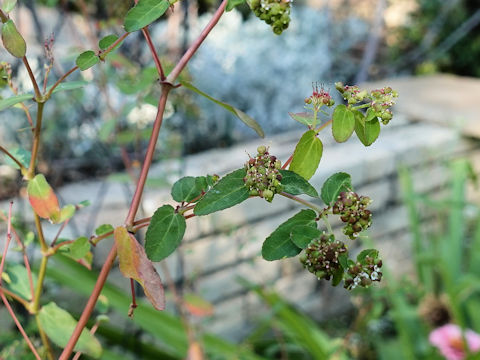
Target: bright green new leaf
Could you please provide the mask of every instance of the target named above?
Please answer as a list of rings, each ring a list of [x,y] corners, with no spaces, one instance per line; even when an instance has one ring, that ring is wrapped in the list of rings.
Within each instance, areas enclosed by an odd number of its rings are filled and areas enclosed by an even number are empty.
[[[355,132],[360,141],[366,146],[370,146],[378,138],[380,131],[380,124],[378,118],[375,117],[374,120],[369,121],[365,121],[364,115],[359,111],[355,111]]]
[[[103,224],[101,225],[95,229],[95,234],[98,236],[100,236],[113,231],[114,229],[114,227],[112,225],[108,224]]]
[[[28,301],[32,300],[30,284],[27,270],[24,265],[16,264],[10,264],[10,263],[5,266],[3,274],[0,274],[3,280],[3,286],[8,290],[14,293],[24,299]],[[34,289],[37,281],[37,277],[35,273],[32,273],[32,278]]]
[[[174,208],[169,205],[164,205],[156,210],[152,217],[146,233],[145,244],[145,250],[148,258],[153,261],[160,261],[169,256],[179,245],[184,235],[186,227],[186,222],[183,215],[176,213]]]
[[[366,250],[362,250],[357,256],[356,260],[362,264],[365,264],[365,260],[367,256],[372,258],[375,259],[377,258],[379,253],[377,249],[364,249]]]
[[[322,232],[318,229],[309,225],[298,225],[293,227],[290,235],[290,238],[295,245],[304,250],[313,239],[319,238]]]
[[[15,7],[16,6],[17,0],[3,0],[2,9],[5,13],[8,13],[12,11]]]
[[[338,196],[341,192],[353,190],[351,182],[351,177],[348,173],[340,172],[334,174],[327,179],[324,183],[321,190],[321,197],[326,205],[332,205],[336,201]]]
[[[296,146],[289,169],[299,175],[308,180],[315,174],[321,159],[323,151],[323,143],[316,137],[316,133],[314,130],[310,130],[304,133]]]
[[[117,248],[120,270],[125,277],[134,279],[143,287],[145,294],[156,309],[162,311],[165,307],[165,296],[161,280],[151,261],[148,259],[144,249],[138,242],[133,235],[129,233],[125,227],[119,226],[114,231],[114,237]]]
[[[312,114],[304,112],[302,113],[293,113],[289,112],[289,114],[292,118],[293,119],[307,126],[312,126],[314,121],[314,117]]]
[[[337,106],[334,111],[332,119],[332,130],[333,136],[337,142],[345,142],[352,134],[354,130],[355,126],[355,120],[353,112],[344,105],[343,104]]]
[[[86,70],[99,62],[99,58],[95,53],[94,51],[90,50],[89,50],[82,53],[78,56],[76,60],[76,64],[79,68],[82,71]]]
[[[139,0],[137,4],[131,9],[127,12],[124,23],[124,27],[127,32],[131,32],[139,30],[155,21],[160,17],[166,12],[170,5],[169,1],[163,0]]]
[[[118,36],[113,34],[103,37],[99,42],[99,48],[103,50],[105,50],[113,44],[118,38]]]
[[[66,205],[60,210],[60,215],[59,219],[54,223],[62,223],[68,219],[69,219],[74,215],[76,211],[76,207],[74,205],[70,204]]]
[[[75,328],[77,321],[65,310],[57,306],[54,302],[51,302],[41,308],[38,315],[41,326],[49,338],[57,345],[62,348],[66,346]],[[102,347],[98,340],[86,329],[84,329],[81,334],[77,343],[74,349],[75,352],[81,352],[94,358],[100,358],[102,354]]]
[[[241,121],[254,130],[255,130],[258,135],[263,138],[264,134],[263,130],[259,124],[252,118],[246,114],[242,111],[230,105],[220,101],[214,98],[203,92],[190,83],[185,81],[179,81],[185,87],[205,97],[211,101],[224,108],[239,118]]]
[[[15,57],[19,58],[23,58],[26,53],[26,44],[24,39],[17,29],[13,21],[10,18],[7,22],[2,25],[1,31],[1,35],[4,47],[9,53]]]
[[[279,171],[282,176],[281,185],[282,183],[283,191],[292,195],[306,194],[312,197],[317,197],[319,196],[315,188],[306,180],[303,177],[292,171],[286,170],[281,170]]]
[[[60,247],[59,251],[61,254],[71,258],[76,261],[82,259],[87,256],[90,251],[91,246],[90,243],[86,237],[80,237],[72,243]]]
[[[237,6],[242,4],[245,3],[245,0],[228,0],[226,8],[226,12],[228,12],[232,10]]]
[[[264,242],[262,248],[262,257],[266,260],[271,261],[294,256],[301,252],[301,248],[297,246],[292,242],[291,233],[294,227],[301,225],[316,227],[316,221],[315,223],[316,213],[312,210],[301,210],[301,211],[283,223],[275,230],[271,234]]]
[[[372,108],[368,108],[367,112],[366,113],[365,121],[369,122],[370,121],[376,119],[378,119],[376,115],[376,113]]]
[[[189,176],[188,177],[184,177],[175,182],[172,188],[171,193],[173,199],[178,202],[187,202],[191,201],[201,195],[202,191],[208,187],[205,177],[197,177],[199,178]]]
[[[0,111],[10,107],[27,100],[32,100],[34,95],[30,94],[21,94],[19,95],[14,96],[4,99],[0,100]]]
[[[205,215],[231,207],[244,201],[249,198],[249,192],[242,179],[246,176],[246,170],[243,168],[235,171],[225,176],[209,190],[197,204],[194,209],[194,213],[198,216]]]
[[[9,152],[26,168],[30,167],[29,166],[30,161],[31,157],[31,153],[28,151],[22,148],[15,148],[13,149],[9,149]],[[13,161],[10,157],[4,155],[5,159],[5,163],[15,168],[15,169],[19,169],[19,167],[17,163]]]

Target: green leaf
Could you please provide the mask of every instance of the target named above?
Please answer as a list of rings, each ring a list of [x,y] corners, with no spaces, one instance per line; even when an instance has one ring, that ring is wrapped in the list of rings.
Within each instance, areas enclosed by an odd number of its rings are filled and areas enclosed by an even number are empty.
[[[118,36],[116,35],[112,34],[104,37],[99,41],[99,47],[100,49],[105,50],[118,40]]]
[[[333,114],[332,130],[333,136],[337,142],[345,142],[352,134],[354,130],[355,126],[355,118],[353,112],[344,105],[343,104],[337,106],[334,111]]]
[[[365,116],[360,112],[355,110],[355,131],[360,141],[366,146],[370,146],[378,138],[380,131],[380,124],[378,118],[375,117],[375,119],[370,121],[365,121]]]
[[[230,105],[215,99],[207,94],[203,92],[190,83],[185,81],[179,81],[185,87],[205,97],[220,106],[221,106],[236,116],[244,123],[251,128],[256,131],[259,136],[263,138],[264,134],[263,130],[259,124],[252,118],[246,114],[242,111]]]
[[[5,13],[9,13],[10,12],[15,8],[17,1],[18,0],[4,0],[2,5],[2,9]]]
[[[304,133],[296,146],[289,169],[308,180],[315,174],[321,159],[323,151],[323,143],[316,137],[316,133],[314,130],[310,130]]]
[[[294,244],[291,239],[291,233],[294,227],[301,225],[316,227],[316,221],[315,223],[316,214],[314,211],[309,209],[310,210],[302,210],[298,213],[283,223],[275,230],[272,233],[264,242],[262,248],[262,257],[268,261],[278,260],[283,258],[296,256],[297,254],[301,252],[301,248]]]
[[[24,149],[20,148],[15,148],[13,149],[9,149],[9,152],[26,168],[30,167],[29,166],[30,161],[31,157],[31,153],[28,151]],[[19,169],[19,167],[17,163],[13,161],[10,157],[4,155],[6,164],[11,166],[15,168],[15,169]]]
[[[153,261],[160,261],[169,256],[179,245],[185,232],[186,226],[185,218],[180,214],[176,213],[173,207],[169,205],[164,205],[156,210],[152,217],[146,233],[145,244],[145,250],[148,258]]]
[[[114,229],[114,237],[117,248],[119,261],[119,267],[121,272],[125,277],[134,279],[140,284],[149,300],[157,310],[164,310],[165,306],[165,296],[161,280],[151,261],[148,259],[144,249],[138,242],[133,235],[129,233],[125,227],[120,226]]]
[[[131,9],[127,12],[124,23],[124,27],[127,32],[131,32],[139,30],[155,21],[164,14],[170,5],[169,1],[163,0],[139,0],[137,4]]]
[[[344,253],[338,257],[340,265],[345,269],[348,268],[348,255],[347,255]]]
[[[72,243],[60,247],[59,252],[60,253],[76,261],[84,258],[90,251],[91,245],[86,237],[80,237]]]
[[[95,229],[95,234],[98,236],[100,236],[113,231],[114,229],[114,227],[112,225],[108,224],[103,224],[101,225]]]
[[[27,100],[32,100],[34,96],[31,94],[21,94],[15,96],[0,100],[0,111]]]
[[[31,295],[31,291],[28,273],[27,269],[22,265],[18,264],[7,264],[4,269],[3,274],[0,274],[3,280],[3,286],[7,289],[16,294],[22,298],[28,301],[32,301]],[[35,273],[32,273],[32,279],[34,288],[36,286],[37,278]]]
[[[249,198],[249,192],[242,179],[247,175],[245,169],[241,168],[225,176],[209,190],[197,204],[194,209],[194,214],[200,216],[205,215],[231,207],[244,201]]]
[[[74,205],[70,204],[66,205],[60,210],[60,215],[59,219],[54,223],[62,223],[68,219],[69,219],[74,215],[76,211],[76,207]]]
[[[367,121],[368,122],[373,120],[376,119],[378,120],[376,113],[372,108],[368,108],[367,112],[366,113],[366,117],[365,121]]]
[[[191,201],[197,197],[201,195],[202,191],[208,187],[205,177],[195,177],[187,176],[189,177],[184,177],[175,182],[172,188],[171,193],[173,199],[178,202],[187,202]]]
[[[245,0],[228,0],[226,8],[226,12],[228,12],[232,10],[237,6],[242,4],[245,3]]]
[[[1,35],[4,47],[12,56],[19,58],[23,58],[26,53],[26,44],[24,39],[17,29],[13,21],[10,19],[4,23],[1,29]]]
[[[71,81],[67,82],[63,82],[58,85],[53,91],[52,93],[54,94],[61,91],[69,91],[81,88],[87,85],[89,83],[86,81]],[[47,92],[51,87],[51,86],[47,88]]]
[[[334,174],[327,179],[324,183],[321,190],[321,197],[326,205],[332,205],[332,203],[336,201],[339,194],[344,191],[349,191],[353,188],[351,182],[351,177],[348,173],[340,172]]]
[[[312,197],[319,197],[318,193],[314,187],[306,180],[303,177],[292,171],[286,170],[281,170],[279,171],[282,176],[281,185],[282,183],[283,191],[292,195],[306,194]]]
[[[332,282],[332,286],[336,286],[340,284],[344,277],[344,268],[340,266],[335,272],[333,275]]]
[[[89,50],[82,53],[78,56],[76,60],[76,64],[79,68],[82,71],[86,70],[99,62],[99,59],[95,52],[91,50]]]
[[[362,264],[365,264],[365,260],[367,256],[368,256],[375,259],[377,258],[379,253],[377,249],[364,249],[366,250],[362,250],[357,256],[356,260]]]
[[[295,245],[304,250],[313,239],[319,238],[322,232],[318,229],[309,225],[298,225],[293,228],[291,232],[290,238]]]
[[[41,326],[49,338],[57,345],[62,348],[66,346],[75,328],[77,321],[65,310],[57,306],[53,301],[48,304],[43,306],[40,310],[38,315]],[[81,334],[77,343],[74,348],[75,352],[81,352],[94,358],[100,358],[102,354],[102,348],[98,340],[86,329],[84,329]]]
[[[293,113],[289,112],[289,114],[292,118],[293,119],[307,126],[312,126],[314,121],[314,118],[312,114],[304,112],[300,113]]]

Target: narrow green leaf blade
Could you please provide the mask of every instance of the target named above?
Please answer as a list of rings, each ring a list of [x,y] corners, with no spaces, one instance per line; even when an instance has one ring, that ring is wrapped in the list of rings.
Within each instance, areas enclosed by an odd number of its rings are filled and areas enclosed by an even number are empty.
[[[306,194],[312,197],[319,197],[318,193],[314,187],[306,180],[301,176],[294,172],[289,170],[281,170],[279,171],[282,176],[281,185],[282,183],[283,191],[292,195]]]
[[[294,227],[301,225],[316,226],[315,217],[316,219],[316,213],[312,210],[301,210],[301,211],[283,223],[275,230],[272,233],[264,242],[262,248],[262,257],[268,261],[278,260],[283,258],[295,256],[301,252],[301,248],[296,245],[291,239],[291,233]]]
[[[343,104],[337,106],[334,111],[332,120],[332,130],[333,136],[337,142],[345,142],[352,134],[354,130],[355,126],[355,120],[353,112],[344,105]]]
[[[160,17],[166,12],[170,5],[169,1],[163,0],[139,0],[137,4],[131,9],[127,12],[124,23],[124,27],[127,32],[131,32],[139,30],[155,21]]]
[[[54,302],[50,302],[50,303],[42,307],[39,312],[39,321],[48,337],[57,345],[62,348],[66,346],[73,332],[77,322],[67,311],[57,306]],[[79,339],[74,349],[75,353],[79,351],[94,358],[100,358],[102,354],[102,347],[98,340],[86,329],[84,329],[81,334]]]
[[[89,83],[86,81],[70,81],[68,82],[63,82],[58,85],[53,91],[53,94],[63,91],[69,91],[81,88],[87,85]],[[47,88],[47,92],[51,87],[51,86]]]
[[[244,201],[249,198],[249,192],[242,179],[246,176],[246,171],[242,168],[228,174],[224,177],[207,192],[204,196],[197,204],[194,209],[194,213],[199,216],[205,215],[231,207]]]
[[[321,190],[321,197],[326,205],[332,205],[332,203],[336,201],[339,194],[344,191],[348,191],[353,189],[351,182],[351,177],[348,173],[340,172],[334,174],[327,179],[324,183]]]
[[[34,95],[30,94],[21,94],[15,96],[0,100],[0,111],[10,107],[27,100],[32,100]]]
[[[224,108],[236,116],[244,123],[255,131],[259,136],[263,138],[264,134],[263,130],[259,124],[252,118],[242,111],[230,105],[220,101],[214,98],[200,90],[190,83],[185,81],[179,81],[185,87],[205,97],[211,101]]]
[[[148,258],[153,261],[161,261],[175,251],[183,238],[186,227],[186,222],[184,217],[176,212],[172,206],[168,205],[164,205],[156,210],[152,217],[146,233],[145,246],[145,250]]]
[[[365,117],[360,111],[355,111],[355,132],[360,141],[366,146],[369,146],[375,142],[379,135],[380,131],[380,124],[378,118],[373,118],[375,119],[369,121],[365,121]]]
[[[315,131],[309,130],[303,134],[296,147],[294,152],[292,161],[289,168],[292,171],[303,177],[304,179],[308,180],[315,174],[321,159],[323,151],[323,144],[316,136]]]
[[[304,250],[313,239],[319,238],[322,232],[318,229],[309,225],[298,225],[293,228],[291,232],[290,237],[293,243],[298,247]]]
[[[15,148],[13,149],[9,149],[9,152],[26,168],[30,167],[29,166],[30,161],[31,157],[31,153],[28,151],[22,148]],[[5,163],[11,166],[16,169],[20,169],[17,163],[13,161],[10,157],[4,155],[5,159]]]
[[[99,62],[99,59],[95,52],[91,50],[89,50],[82,53],[78,56],[76,60],[76,64],[79,68],[82,71],[86,70]]]

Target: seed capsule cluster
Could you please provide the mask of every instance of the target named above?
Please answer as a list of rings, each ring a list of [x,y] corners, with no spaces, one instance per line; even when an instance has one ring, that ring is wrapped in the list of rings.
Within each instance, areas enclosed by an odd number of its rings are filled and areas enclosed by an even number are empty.
[[[337,200],[333,206],[332,210],[333,214],[338,214],[343,222],[346,224],[342,232],[352,240],[356,238],[360,232],[370,227],[372,215],[370,210],[366,209],[371,202],[371,198],[364,196],[360,196],[354,192],[350,191],[340,193]]]
[[[329,235],[324,234],[318,239],[312,240],[300,257],[300,261],[307,270],[315,275],[319,279],[331,280],[335,273],[341,269],[342,273],[344,272],[339,261],[339,256],[347,252],[346,245],[342,242],[334,239],[333,233]]]
[[[275,194],[282,191],[282,184],[281,186],[282,175],[278,172],[281,168],[281,161],[274,156],[269,154],[268,149],[264,146],[260,146],[257,148],[258,156],[249,159],[245,164],[246,176],[243,180],[248,188],[251,196],[259,196],[270,202],[272,201]]]
[[[350,291],[358,286],[363,287],[367,287],[372,284],[373,281],[378,281],[379,283],[383,275],[380,270],[382,266],[382,260],[368,256],[364,259],[364,264],[358,262],[350,266],[347,271],[346,276],[347,277],[344,281],[344,287]]]
[[[280,35],[284,30],[288,28],[290,20],[290,16],[291,0],[251,0],[250,6],[256,16],[267,23],[269,25],[271,25],[272,29],[275,34]]]

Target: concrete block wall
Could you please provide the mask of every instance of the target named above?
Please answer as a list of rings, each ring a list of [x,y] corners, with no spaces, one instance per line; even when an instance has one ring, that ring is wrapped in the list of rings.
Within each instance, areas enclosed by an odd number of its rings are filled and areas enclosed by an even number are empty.
[[[205,320],[205,329],[231,339],[238,339],[245,335],[263,309],[263,305],[237,281],[240,276],[254,282],[272,285],[280,294],[320,319],[339,311],[349,300],[347,292],[340,287],[334,289],[327,283],[319,281],[311,274],[303,270],[297,258],[271,262],[261,259],[260,253],[263,240],[281,223],[298,212],[301,206],[277,195],[272,205],[261,199],[250,199],[230,209],[204,217],[195,217],[188,220],[186,234],[179,251],[171,255],[165,262],[175,282],[201,294],[215,305],[215,313],[212,318]],[[318,190],[326,178],[335,172],[344,171],[351,173],[356,191],[372,197],[373,224],[369,232],[384,259],[384,263],[393,268],[395,264],[408,262],[411,255],[406,212],[402,205],[397,173],[398,166],[408,166],[412,171],[417,192],[432,193],[444,188],[449,175],[445,165],[445,159],[466,156],[477,162],[480,158],[480,144],[473,140],[461,137],[452,129],[431,124],[411,122],[398,113],[389,127],[383,127],[379,140],[367,149],[355,137],[343,144],[333,143],[330,133],[320,134],[324,145],[324,154],[318,171],[310,181]],[[115,226],[122,223],[132,194],[132,188],[125,184],[102,180],[71,184],[57,190],[63,203],[76,203],[89,199],[93,204],[77,214],[64,233],[64,237],[90,236],[97,225],[109,223]],[[153,166],[151,177],[162,177],[175,181],[178,177],[187,175],[224,174],[242,166],[248,157],[246,152],[253,154],[260,143],[269,145],[272,153],[285,160],[291,153],[301,133],[294,132],[259,141],[239,145],[229,149],[214,150],[188,157],[180,162],[174,161]],[[156,208],[166,203],[173,203],[168,189],[148,188],[144,197],[143,209],[145,217],[151,215]],[[95,264],[101,264],[113,240],[107,238],[95,248]],[[115,268],[111,276],[112,280],[127,291],[130,283],[121,276]],[[52,238],[58,227],[46,225],[45,236]],[[159,273],[165,278],[162,268],[158,266]],[[6,209],[7,203],[2,202],[0,208]],[[338,232],[340,223],[333,222]],[[17,210],[23,205],[16,201]]]

